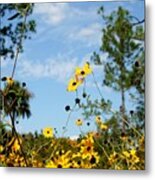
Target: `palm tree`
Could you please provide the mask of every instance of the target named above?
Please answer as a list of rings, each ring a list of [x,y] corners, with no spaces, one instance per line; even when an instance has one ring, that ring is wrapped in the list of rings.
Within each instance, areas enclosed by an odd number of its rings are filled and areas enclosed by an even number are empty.
[[[4,102],[4,108],[3,106],[4,113],[5,115],[10,117],[12,125],[12,132],[16,131],[15,126],[15,122],[18,117],[22,117],[23,118],[27,117],[28,119],[31,115],[30,106],[30,97],[31,99],[33,95],[28,90],[25,83],[21,83],[17,81],[13,81],[15,82],[11,83],[12,84],[6,83],[4,88],[2,91]]]

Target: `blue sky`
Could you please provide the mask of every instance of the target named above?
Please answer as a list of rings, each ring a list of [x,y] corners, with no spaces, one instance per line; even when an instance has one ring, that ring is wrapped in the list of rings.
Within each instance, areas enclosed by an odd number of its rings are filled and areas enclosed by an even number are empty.
[[[32,116],[30,119],[21,120],[18,126],[18,130],[21,132],[34,132],[36,129],[39,133],[42,128],[49,126],[56,128],[61,136],[62,128],[66,121],[68,113],[65,112],[64,107],[68,104],[72,106],[74,103],[75,93],[67,93],[66,89],[68,81],[73,74],[75,67],[82,65],[85,61],[89,60],[93,51],[98,51],[101,43],[101,39],[102,35],[101,31],[104,25],[104,24],[101,18],[97,13],[98,8],[103,5],[105,9],[105,13],[109,13],[119,6],[122,6],[129,10],[132,14],[139,18],[140,20],[144,18],[144,1],[120,2],[101,2],[51,3],[41,3],[35,4],[34,12],[31,18],[37,21],[37,33],[32,35],[32,40],[24,42],[24,53],[19,56],[19,59],[15,79],[26,82],[29,89],[34,93],[34,97],[31,102]],[[118,109],[120,105],[120,94],[113,92],[110,88],[102,87],[103,96],[107,99],[115,100],[113,103],[113,108]],[[78,128],[75,125],[75,119],[80,118],[80,113],[73,113],[69,122],[68,131],[66,132],[66,136],[75,136],[80,133]],[[91,75],[87,80],[88,82],[88,90],[93,99],[99,97],[96,89],[92,81]],[[11,75],[11,65],[6,61],[2,61],[2,75]],[[96,77],[101,85],[102,68],[97,66],[93,66]],[[82,128],[83,131],[93,130],[95,127],[92,122],[90,128],[85,125]],[[128,108],[129,110],[132,106],[128,97]],[[107,55],[103,54],[101,59],[106,60]]]

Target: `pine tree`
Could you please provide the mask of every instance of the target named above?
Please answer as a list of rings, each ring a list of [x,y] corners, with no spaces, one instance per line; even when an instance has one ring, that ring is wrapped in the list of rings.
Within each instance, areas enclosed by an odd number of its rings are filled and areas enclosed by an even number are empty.
[[[102,17],[104,21],[105,25],[102,31],[103,32],[102,37],[102,44],[100,48],[101,52],[108,54],[108,58],[106,61],[102,62],[99,55],[95,51],[92,58],[95,63],[99,64],[104,66],[104,70],[105,76],[103,82],[104,85],[108,86],[121,93],[121,102],[120,111],[122,118],[122,129],[124,133],[127,119],[126,112],[126,91],[132,87],[136,85],[133,84],[133,76],[130,75],[133,74],[133,66],[135,63],[140,51],[142,51],[144,45],[141,41],[144,35],[143,30],[143,26],[140,25],[145,22],[144,20],[140,20],[129,13],[129,11],[124,9],[120,7],[115,11],[113,11],[110,15],[106,16],[104,12],[104,8],[102,6],[98,12]],[[136,76],[136,71],[134,71],[134,75]]]

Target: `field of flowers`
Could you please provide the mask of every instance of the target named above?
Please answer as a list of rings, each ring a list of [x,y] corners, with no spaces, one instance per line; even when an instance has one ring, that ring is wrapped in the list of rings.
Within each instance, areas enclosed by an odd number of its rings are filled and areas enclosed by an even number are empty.
[[[44,127],[41,134],[36,133],[22,134],[18,134],[15,128],[15,124],[3,123],[0,124],[0,166],[13,167],[36,167],[43,168],[41,167],[50,168],[91,168],[104,169],[127,170],[141,170],[145,168],[145,140],[143,130],[139,129],[132,123],[130,124],[125,118],[126,126],[125,132],[115,121],[103,119],[101,115],[95,116],[93,120],[96,125],[96,130],[84,134],[82,131],[79,137],[75,139],[64,137],[71,114],[74,113],[74,109],[77,105],[81,109],[81,98],[76,95],[74,108],[66,105],[65,109],[68,116],[62,137],[57,137],[57,130],[52,127]],[[75,69],[75,73],[68,84],[67,91],[70,92],[77,92],[81,85],[85,84],[87,76],[92,75],[94,78],[93,70],[87,61],[82,67],[78,67]],[[5,85],[3,92],[7,94],[8,102],[11,102],[15,98],[12,93],[17,85],[19,86],[16,90],[24,91],[26,84],[21,83],[22,89],[19,88],[21,84],[8,77],[3,78]],[[79,127],[79,131],[85,121],[79,118],[75,121],[75,125]],[[82,98],[85,99],[87,95],[85,90],[82,95]],[[12,132],[6,129],[7,126],[12,127]],[[17,103],[12,106],[22,106]],[[133,116],[134,112],[130,112],[131,116]],[[89,127],[89,122],[86,123]]]
[[[43,130],[43,134],[37,135],[30,134],[28,135],[19,135],[18,139],[10,136],[7,133],[7,140],[3,138],[3,141],[7,141],[0,146],[0,166],[17,167],[30,167],[63,168],[93,168],[102,169],[131,170],[140,170],[144,169],[145,160],[144,157],[144,136],[139,137],[135,134],[132,138],[129,135],[121,134],[117,137],[118,136],[110,136],[106,129],[101,129],[100,132],[90,132],[84,136],[80,136],[77,140],[72,140],[68,138],[55,138],[53,132],[53,128],[46,128]],[[102,126],[99,121],[99,126]],[[98,122],[98,117],[97,118],[97,124]]]

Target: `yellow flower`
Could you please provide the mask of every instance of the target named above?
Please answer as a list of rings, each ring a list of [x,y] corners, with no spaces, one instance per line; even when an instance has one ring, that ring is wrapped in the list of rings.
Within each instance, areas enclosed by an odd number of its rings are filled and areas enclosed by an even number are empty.
[[[67,90],[67,91],[71,92],[69,91],[76,91],[79,86],[81,83],[81,82],[76,80],[75,78],[71,78],[68,85]]]
[[[86,138],[88,139],[83,139],[81,142],[81,148],[80,152],[83,159],[84,159],[91,156],[92,154],[93,152],[94,154],[94,145],[93,147],[94,143],[94,140],[91,138]]]
[[[51,160],[47,163],[45,167],[48,168],[69,168],[71,165],[70,159],[70,155],[71,151],[69,151],[64,154],[60,156],[52,158],[54,159],[52,160]]]
[[[137,163],[141,161],[140,160],[139,157],[135,156],[133,156],[132,161],[133,163]]]
[[[65,152],[63,149],[61,150],[56,151],[56,155],[59,155],[57,156],[64,154]]]
[[[81,161],[72,161],[71,164],[70,168],[80,168],[81,167],[80,164],[81,166]]]
[[[115,165],[115,170],[122,170],[123,168],[119,165]]]
[[[9,85],[13,85],[14,81],[11,77],[7,77],[6,80],[6,81]]]
[[[107,130],[108,128],[108,126],[103,123],[100,124],[100,129],[103,130]]]
[[[90,64],[87,62],[86,62],[83,67],[83,70],[87,76],[88,75],[91,74],[93,72],[91,66],[90,68]]]
[[[91,162],[92,166],[96,166],[94,165],[98,164],[99,160],[99,156],[97,152],[92,152],[91,156],[90,157],[90,164]]]
[[[131,155],[134,156],[136,155],[136,150],[135,149],[131,149],[130,152]]]
[[[79,80],[83,81],[83,80],[86,76],[87,75],[84,69],[79,67],[76,67],[75,72],[75,78],[76,76]]]
[[[102,120],[100,116],[96,116],[95,119],[95,120],[98,125],[102,123]]]
[[[81,119],[77,119],[75,123],[76,123],[77,126],[82,126],[83,122]]]
[[[110,165],[111,164],[112,165],[113,164],[117,161],[118,155],[114,150],[113,154],[110,155],[108,159]]]
[[[73,159],[81,157],[81,153],[79,152],[75,153],[72,154],[72,159]]]
[[[0,147],[0,154],[4,149],[4,148],[1,144]]]
[[[3,163],[5,162],[6,158],[6,156],[1,154],[0,155],[0,162]]]
[[[22,140],[20,138],[19,141],[16,138],[12,147],[11,147],[13,151],[15,152],[20,150],[20,145],[22,143]],[[20,144],[19,144],[19,141],[20,141]]]
[[[130,156],[130,153],[127,151],[123,151],[122,154],[127,158],[131,157]]]
[[[47,163],[45,166],[47,168],[57,168],[57,166],[52,160],[48,162]]]
[[[49,128],[44,128],[43,130],[43,134],[46,138],[50,138],[53,137],[53,128],[51,128],[47,127]]]

